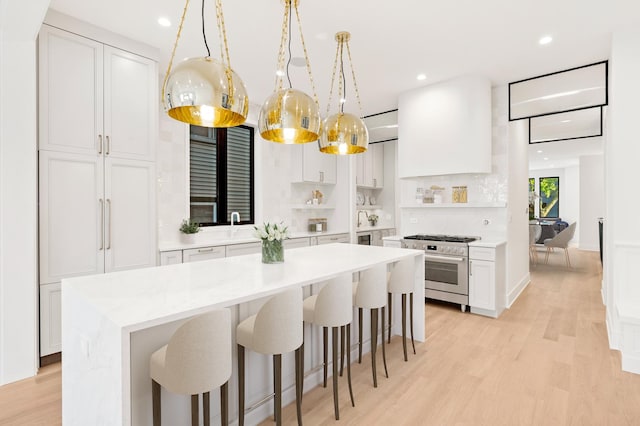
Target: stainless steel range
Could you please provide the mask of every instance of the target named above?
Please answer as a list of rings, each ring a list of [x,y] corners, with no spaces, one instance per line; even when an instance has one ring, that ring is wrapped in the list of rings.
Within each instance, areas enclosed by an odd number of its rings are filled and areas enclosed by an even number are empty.
[[[401,241],[402,247],[421,250],[425,250],[425,296],[429,298],[451,302],[460,304],[464,313],[468,304],[469,285],[468,268],[468,243],[480,239],[476,237],[471,237],[440,235],[419,235],[405,236]]]

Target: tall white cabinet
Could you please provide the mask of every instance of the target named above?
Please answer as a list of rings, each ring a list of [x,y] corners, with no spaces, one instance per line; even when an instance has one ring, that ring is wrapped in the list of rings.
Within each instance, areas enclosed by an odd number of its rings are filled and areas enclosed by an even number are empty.
[[[384,145],[379,143],[380,144],[370,144],[367,151],[364,153],[356,156],[356,183],[358,187],[375,188],[380,188],[384,187]]]
[[[157,128],[157,65],[155,61],[44,24],[39,35],[39,173],[40,305],[41,357],[61,350],[60,327],[60,281],[64,278],[152,266],[156,265],[156,195],[155,148]]]

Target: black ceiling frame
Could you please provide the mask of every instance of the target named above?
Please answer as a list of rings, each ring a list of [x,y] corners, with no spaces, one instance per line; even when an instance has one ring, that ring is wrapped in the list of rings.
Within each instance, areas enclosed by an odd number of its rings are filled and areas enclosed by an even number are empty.
[[[363,119],[393,112],[397,112],[398,111],[397,107],[396,109],[394,109],[378,113],[365,116],[361,117]],[[387,139],[373,142],[369,140],[369,144],[374,144],[387,142],[394,141],[398,141],[398,140],[397,136],[396,138]]]
[[[599,133],[591,135],[574,137],[566,138],[562,138],[546,140],[538,142],[532,142],[531,137],[531,119],[536,117],[525,118],[528,120],[528,143],[531,145],[535,145],[539,144],[559,141],[572,140],[583,139],[603,136],[603,124],[604,106],[591,107],[588,109],[595,108],[600,108],[600,120]],[[558,112],[554,114],[559,114]]]
[[[602,107],[608,105],[608,87],[609,85],[608,60],[605,60],[585,65],[554,72],[541,75],[508,83],[508,108],[509,122],[538,117],[553,115],[560,113],[583,110],[598,107]],[[567,72],[599,65],[605,64],[605,101],[601,104],[596,104],[585,107],[576,108],[551,112],[542,114],[539,114],[517,118],[511,118],[511,86],[515,84],[555,75]]]

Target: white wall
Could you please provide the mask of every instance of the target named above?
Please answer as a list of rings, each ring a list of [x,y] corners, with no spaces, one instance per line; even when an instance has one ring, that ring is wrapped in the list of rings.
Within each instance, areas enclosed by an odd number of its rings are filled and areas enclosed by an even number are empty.
[[[0,235],[0,385],[32,376],[37,370],[38,354],[37,337],[38,333],[37,310],[38,291],[37,282],[37,196],[36,192],[37,176],[36,131],[37,127],[36,102],[36,36],[49,4],[49,0],[4,0],[0,5]]]
[[[580,249],[599,251],[598,218],[603,217],[605,209],[604,182],[604,159],[602,155],[591,155],[589,156],[581,156],[579,160],[580,164],[579,170],[580,174],[580,218],[579,223],[581,224],[579,236]]]
[[[508,129],[508,183],[507,231],[508,243],[506,253],[507,276],[506,281],[506,301],[509,308],[530,281],[529,266],[528,188],[528,123],[525,119],[513,122],[507,122],[506,113],[500,109],[497,124],[500,132],[504,128]],[[499,95],[507,97],[506,93],[501,90]]]
[[[640,31],[635,30],[620,30],[613,34],[610,67],[610,106],[607,112],[605,151],[605,192],[606,196],[605,233],[604,291],[607,308],[607,325],[611,348],[620,348],[623,370],[640,373],[640,286],[638,282],[637,266],[640,262],[640,227],[637,220],[640,209],[640,199],[637,195],[637,180],[634,176],[640,156],[637,124],[640,93],[640,54]]]

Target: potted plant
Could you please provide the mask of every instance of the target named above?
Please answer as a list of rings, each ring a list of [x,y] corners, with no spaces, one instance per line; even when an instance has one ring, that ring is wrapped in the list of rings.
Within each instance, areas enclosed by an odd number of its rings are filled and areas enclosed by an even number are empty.
[[[179,229],[181,233],[181,241],[184,243],[195,243],[195,234],[199,232],[200,230],[199,224],[189,218],[183,220]]]
[[[372,214],[368,216],[368,220],[371,226],[376,226],[377,224],[378,219],[379,219],[378,215],[374,214]]]

